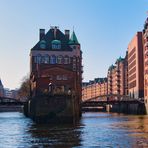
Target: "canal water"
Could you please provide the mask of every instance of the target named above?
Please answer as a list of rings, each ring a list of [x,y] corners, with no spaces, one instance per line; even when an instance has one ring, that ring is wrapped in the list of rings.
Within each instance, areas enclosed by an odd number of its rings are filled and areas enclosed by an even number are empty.
[[[93,147],[105,148],[103,147],[114,148],[134,148],[141,147],[139,148],[148,147],[148,116],[138,116],[108,113],[83,113],[82,117],[80,121],[76,126],[66,125],[55,126],[47,125],[37,125],[27,118],[21,113],[17,112],[4,112],[0,114],[0,148],[45,148],[43,147],[66,148],[76,147],[80,148],[82,147],[86,148]]]

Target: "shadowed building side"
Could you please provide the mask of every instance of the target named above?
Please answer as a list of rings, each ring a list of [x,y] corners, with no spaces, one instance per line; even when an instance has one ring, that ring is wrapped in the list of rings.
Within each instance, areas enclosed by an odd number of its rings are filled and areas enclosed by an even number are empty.
[[[143,45],[142,32],[137,32],[136,34],[131,41],[128,46],[128,83],[129,95],[133,98],[143,98],[144,96],[144,83],[143,66]]]
[[[143,35],[143,52],[144,56],[143,54],[144,63],[143,61],[144,71],[144,99],[147,111],[147,115],[148,113],[148,18],[147,18],[144,24]]]

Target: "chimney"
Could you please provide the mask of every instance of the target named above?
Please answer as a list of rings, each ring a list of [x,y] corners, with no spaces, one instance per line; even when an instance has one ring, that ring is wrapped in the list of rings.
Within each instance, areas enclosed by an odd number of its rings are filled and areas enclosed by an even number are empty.
[[[65,35],[68,40],[70,35],[70,30],[65,30]]]
[[[40,29],[39,34],[39,40],[42,40],[45,35],[45,29]]]

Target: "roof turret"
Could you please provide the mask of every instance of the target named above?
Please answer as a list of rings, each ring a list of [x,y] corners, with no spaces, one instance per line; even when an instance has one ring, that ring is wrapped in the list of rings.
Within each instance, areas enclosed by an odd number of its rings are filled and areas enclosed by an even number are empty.
[[[79,44],[79,43],[76,36],[74,30],[69,41],[69,44]]]

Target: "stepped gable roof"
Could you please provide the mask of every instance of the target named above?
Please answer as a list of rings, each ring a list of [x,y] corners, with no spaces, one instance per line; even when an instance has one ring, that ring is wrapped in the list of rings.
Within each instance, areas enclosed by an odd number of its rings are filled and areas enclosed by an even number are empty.
[[[73,32],[69,41],[69,44],[79,44],[78,40],[74,31]]]
[[[60,50],[65,51],[72,51],[72,49],[69,45],[69,40],[65,35],[65,34],[60,31],[57,27],[53,27],[41,38],[43,39],[37,42],[37,44],[30,50],[54,50],[56,49],[52,49],[52,45],[53,41],[55,43],[61,43],[61,49],[58,49],[58,50],[62,51]],[[45,49],[41,49],[40,46],[41,43],[45,43],[46,47]],[[56,28],[56,32],[55,30]]]

